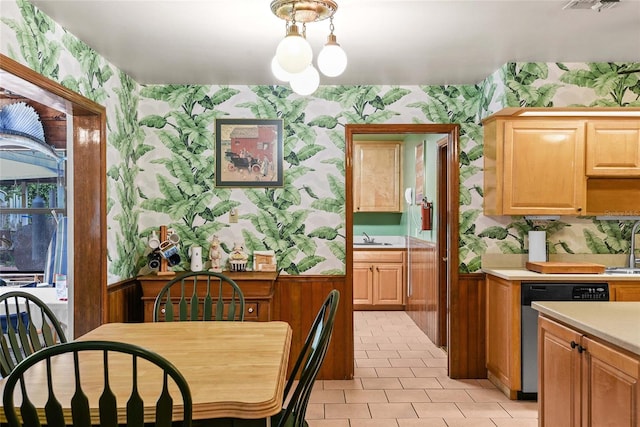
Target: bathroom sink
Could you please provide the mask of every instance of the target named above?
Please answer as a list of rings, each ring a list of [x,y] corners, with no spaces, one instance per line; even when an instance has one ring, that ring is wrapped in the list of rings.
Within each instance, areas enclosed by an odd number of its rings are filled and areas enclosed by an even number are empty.
[[[640,274],[640,268],[618,267],[608,267],[604,270],[606,274]]]

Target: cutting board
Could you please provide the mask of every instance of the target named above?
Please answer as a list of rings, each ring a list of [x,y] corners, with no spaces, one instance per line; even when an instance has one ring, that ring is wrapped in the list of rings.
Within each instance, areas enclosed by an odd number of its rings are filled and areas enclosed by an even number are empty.
[[[602,274],[605,270],[605,265],[585,262],[527,262],[525,267],[529,270],[540,273],[549,274]]]

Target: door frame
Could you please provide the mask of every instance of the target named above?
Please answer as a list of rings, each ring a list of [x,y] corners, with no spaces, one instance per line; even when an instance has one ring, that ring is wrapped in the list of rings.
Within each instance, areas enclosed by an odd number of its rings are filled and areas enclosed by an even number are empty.
[[[73,136],[73,222],[71,235],[73,239],[72,260],[72,272],[73,293],[68,300],[73,306],[73,336],[77,337],[107,322],[108,311],[107,304],[106,195],[106,114],[105,107],[94,102],[0,53],[0,67],[3,85],[11,84],[14,91],[41,103],[57,109],[63,108],[68,116],[72,116]]]
[[[446,295],[450,295],[452,288],[458,284],[459,234],[459,144],[460,125],[456,124],[346,124],[345,129],[345,199],[346,273],[346,283],[353,285],[352,271],[353,267],[353,144],[355,135],[366,134],[446,134],[446,209],[438,209],[438,225],[446,224],[446,248],[441,250],[447,255],[445,261],[441,255],[439,259],[446,262],[438,262],[438,277],[446,277]],[[451,343],[451,331],[457,329],[456,319],[448,315],[453,311],[451,305],[456,301],[447,301],[446,317],[447,343]],[[458,355],[455,348],[448,348],[448,372],[450,376],[456,372],[451,372],[451,366],[457,366],[452,361],[458,360],[467,355]]]

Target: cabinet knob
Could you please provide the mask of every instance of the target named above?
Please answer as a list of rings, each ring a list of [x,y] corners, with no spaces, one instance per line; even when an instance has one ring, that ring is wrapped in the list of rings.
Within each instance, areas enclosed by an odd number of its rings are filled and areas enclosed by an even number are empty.
[[[571,348],[574,349],[579,345],[574,341],[571,341],[570,344]]]
[[[576,212],[581,212],[582,210],[581,206],[580,208],[579,206],[576,210],[578,211]]]
[[[166,310],[167,309],[163,308],[159,311],[163,314],[165,314]]]
[[[373,272],[373,266],[370,266],[369,270],[372,272]]]
[[[252,307],[251,307],[247,309],[248,313],[252,313],[254,312],[254,308]]]

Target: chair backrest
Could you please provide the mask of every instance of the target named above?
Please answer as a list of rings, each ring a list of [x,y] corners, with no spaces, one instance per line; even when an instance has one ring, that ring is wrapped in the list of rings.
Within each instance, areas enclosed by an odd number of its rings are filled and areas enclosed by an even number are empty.
[[[3,377],[8,375],[24,358],[41,349],[56,344],[68,342],[67,341],[62,325],[50,308],[39,298],[29,293],[21,291],[11,291],[0,295],[0,322],[2,326],[2,335],[0,339],[0,373]]]
[[[94,419],[93,424],[105,427],[118,427],[118,407],[117,398],[111,387],[117,382],[125,384],[132,391],[126,396],[118,395],[127,399],[126,404],[121,402],[120,407],[126,407],[126,426],[131,427],[143,427],[145,413],[143,400],[140,393],[138,377],[144,375],[145,380],[158,377],[158,395],[155,407],[155,427],[171,427],[174,407],[174,395],[178,396],[168,380],[169,376],[177,387],[182,399],[182,417],[175,417],[182,420],[181,427],[188,427],[192,426],[192,400],[189,387],[185,379],[173,364],[158,354],[138,346],[126,343],[107,341],[75,341],[46,348],[33,354],[16,367],[6,380],[3,395],[3,403],[4,411],[9,427],[39,427],[43,424],[53,427],[72,426],[92,426],[89,401],[85,389],[93,388],[96,384],[87,384],[84,390],[81,376],[82,366],[78,358],[83,357],[89,352],[101,352],[104,381],[98,384],[103,388],[98,400],[99,424]],[[72,377],[75,387],[72,397],[67,401],[58,397],[65,392],[52,379],[57,369]],[[132,370],[130,379],[121,369],[110,376],[109,367],[109,358],[128,357],[130,354]],[[25,373],[32,368],[35,372],[45,369],[46,383],[35,383],[24,380]],[[46,406],[37,409],[31,399],[36,395],[43,395],[46,389],[47,397]],[[73,356],[73,369],[62,363],[56,363],[56,358],[69,354]],[[14,402],[15,394],[21,395],[20,416]],[[71,408],[71,415],[65,419],[63,407]],[[156,369],[139,360],[149,361]],[[40,411],[46,420],[42,420],[37,416]],[[70,390],[66,390],[66,395],[70,395]]]
[[[324,360],[331,338],[339,301],[339,291],[334,289],[328,294],[313,323],[285,387],[284,395],[286,406],[281,413],[272,418],[273,425],[280,427],[302,427],[307,425],[305,421],[306,410],[315,380]],[[299,371],[300,377],[295,388],[293,388]]]
[[[153,321],[172,321],[219,320],[244,321],[245,303],[244,296],[242,291],[235,281],[220,273],[205,271],[199,272],[190,272],[172,279],[162,288],[155,299],[153,313]]]

